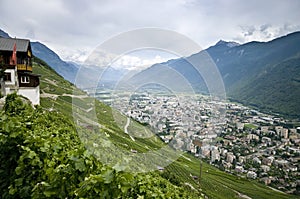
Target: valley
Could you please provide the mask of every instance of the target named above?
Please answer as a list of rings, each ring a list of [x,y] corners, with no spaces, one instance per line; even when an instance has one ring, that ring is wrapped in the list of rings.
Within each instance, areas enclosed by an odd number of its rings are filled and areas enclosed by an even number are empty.
[[[117,147],[113,153],[118,153],[117,158],[120,154],[120,150],[125,152],[125,158],[129,155],[141,154],[158,149],[165,146],[165,143],[152,134],[146,138],[136,136],[134,142],[124,131],[127,121],[126,117],[121,114],[113,113],[110,107],[101,103],[93,98],[72,97],[77,95],[81,96],[86,94],[67,82],[61,77],[52,71],[49,67],[42,64],[35,64],[33,70],[37,73],[42,74],[41,87],[42,93],[48,93],[51,95],[57,95],[57,99],[46,95],[41,100],[41,106],[52,111],[57,111],[61,114],[65,115],[73,121],[78,121],[79,117],[73,117],[73,104],[82,108],[80,112],[83,117],[83,112],[92,112],[90,108],[96,110],[97,116],[96,123],[104,127],[102,131],[98,128],[100,127],[94,123],[89,121],[80,121],[78,124],[87,129],[95,129],[102,133],[88,142],[88,146],[98,147],[103,149],[109,145],[100,144],[108,142],[94,142],[93,139],[105,139],[112,143]],[[193,155],[185,152],[175,161],[163,169],[159,174],[174,184],[180,185],[187,184],[195,189],[199,191],[200,185],[200,192],[206,196],[214,198],[229,198],[240,197],[242,194],[252,198],[268,198],[272,196],[276,198],[297,198],[297,196],[286,194],[272,190],[256,180],[233,175],[220,170],[212,166],[207,163],[203,162],[201,182],[199,186],[199,180],[192,177],[199,176],[199,159]],[[128,127],[129,133],[137,129],[144,129],[145,127],[131,120]],[[50,79],[57,84],[51,86],[51,90],[46,79]],[[103,157],[96,153],[95,156],[102,160]],[[224,186],[231,188],[229,189],[224,189]],[[222,191],[223,195],[219,195],[220,191]],[[134,123],[133,128],[129,127]],[[85,117],[90,117],[88,113]],[[129,165],[126,162],[124,166]],[[96,120],[92,116],[91,119]],[[118,116],[118,120],[114,119]],[[62,88],[60,85],[64,85]]]

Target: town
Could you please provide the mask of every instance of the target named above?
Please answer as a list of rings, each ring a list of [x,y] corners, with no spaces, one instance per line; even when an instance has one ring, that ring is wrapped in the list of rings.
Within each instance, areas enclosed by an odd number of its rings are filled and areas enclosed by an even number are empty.
[[[160,93],[141,92],[130,95],[130,96],[123,93],[113,98],[109,103],[115,108],[119,110],[125,115],[145,125],[147,125],[166,143],[178,150],[185,151],[194,155],[222,170],[249,179],[255,179],[269,186],[284,192],[294,194],[299,193],[300,179],[299,171],[300,151],[300,127],[289,123],[281,117],[262,113],[237,103],[215,100],[212,97],[204,95],[186,95],[182,94],[174,95],[168,95]],[[102,98],[107,100],[108,96]],[[100,100],[102,96],[98,96]]]

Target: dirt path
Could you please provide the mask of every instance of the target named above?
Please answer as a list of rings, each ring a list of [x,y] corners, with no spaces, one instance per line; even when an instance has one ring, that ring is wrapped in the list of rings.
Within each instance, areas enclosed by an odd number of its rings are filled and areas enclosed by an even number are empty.
[[[40,97],[45,98],[51,98],[55,100],[56,100],[58,96],[59,96],[61,95],[46,93],[44,92],[40,94]]]
[[[40,94],[40,97],[47,98],[51,98],[55,100],[58,98],[56,97],[63,96],[68,96],[74,98],[83,99],[88,97],[90,96],[84,95],[75,95],[63,93],[62,95],[54,94],[43,92]]]
[[[51,84],[55,86],[57,86],[57,83],[54,81],[47,78],[45,78],[45,82],[46,81]]]
[[[63,93],[62,96],[69,96],[69,97],[81,99],[87,98],[90,96],[84,95],[75,95]]]

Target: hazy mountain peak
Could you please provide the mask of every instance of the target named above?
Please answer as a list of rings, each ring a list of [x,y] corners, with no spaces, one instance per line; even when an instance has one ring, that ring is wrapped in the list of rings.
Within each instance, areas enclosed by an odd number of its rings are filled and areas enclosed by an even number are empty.
[[[226,45],[226,46],[231,48],[232,47],[239,46],[240,44],[236,42],[231,41],[229,42],[223,40],[219,40],[216,44],[215,46],[222,45]]]

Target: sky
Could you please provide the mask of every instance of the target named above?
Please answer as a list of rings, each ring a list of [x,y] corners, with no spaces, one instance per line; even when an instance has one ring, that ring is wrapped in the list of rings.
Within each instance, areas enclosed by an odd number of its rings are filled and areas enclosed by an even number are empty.
[[[240,43],[245,43],[251,41],[268,41],[295,31],[300,31],[300,0],[181,0],[87,0],[14,0],[0,0],[0,28],[13,37],[26,38],[44,43],[58,54],[64,60],[82,61],[100,44],[120,33],[140,28],[150,27],[171,30],[184,35],[196,42],[204,49],[215,44],[220,40],[233,41]],[[153,54],[152,58],[147,58],[146,63],[157,60],[161,61],[168,58]]]

